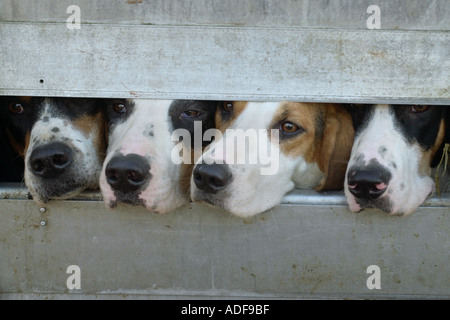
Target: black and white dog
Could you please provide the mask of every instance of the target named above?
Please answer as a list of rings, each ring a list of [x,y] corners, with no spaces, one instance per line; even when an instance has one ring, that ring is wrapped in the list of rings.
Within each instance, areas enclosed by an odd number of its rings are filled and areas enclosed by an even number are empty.
[[[123,100],[110,101],[107,107],[107,118],[109,125],[109,141],[107,153],[101,174],[100,185],[106,206],[113,209],[120,203],[144,206],[147,210],[157,213],[166,213],[189,202],[190,182],[196,147],[200,157],[203,146],[202,139],[203,132],[214,127],[214,116],[217,102],[211,101],[175,100],[149,100],[139,99]],[[179,162],[177,145],[181,143],[172,138],[176,129],[184,129],[187,135],[192,138],[188,144],[188,137],[182,143],[186,145],[187,161]],[[195,145],[195,135],[201,142]],[[195,122],[200,125],[195,127]]]
[[[358,212],[366,208],[376,208],[388,213],[398,215],[408,215],[415,211],[435,190],[435,183],[430,176],[432,167],[436,166],[441,158],[444,145],[450,141],[449,118],[450,110],[448,106],[406,105],[348,105],[349,110],[352,114],[356,133],[350,161],[347,170],[345,184],[345,193],[351,211]]]
[[[41,205],[45,205],[50,199],[68,199],[89,188],[98,188],[98,179],[106,148],[102,99],[19,97],[5,97],[0,97],[0,121],[9,142],[16,154],[24,159],[24,174],[25,182],[34,200]]]

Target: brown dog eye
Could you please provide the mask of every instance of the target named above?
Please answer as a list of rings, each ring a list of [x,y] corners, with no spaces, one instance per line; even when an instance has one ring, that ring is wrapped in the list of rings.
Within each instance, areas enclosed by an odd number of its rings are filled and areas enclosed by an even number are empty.
[[[113,105],[114,109],[115,112],[120,113],[122,114],[127,112],[127,109],[125,105],[120,103],[118,103]]]
[[[421,113],[426,111],[430,108],[429,107],[428,105],[414,105],[412,106],[411,107],[411,112],[416,113]]]
[[[14,114],[19,115],[17,114],[21,114],[25,111],[24,110],[23,106],[19,103],[14,103],[14,102],[9,105],[9,111]]]
[[[228,112],[231,112],[233,108],[233,103],[231,102],[224,102],[223,105],[223,109]]]
[[[184,112],[183,112],[182,116],[188,117],[190,118],[194,118],[199,116],[200,114],[200,112],[193,110],[188,110]]]
[[[299,130],[299,127],[295,124],[291,122],[287,121],[286,121],[280,125],[280,130],[286,133],[293,133]]]

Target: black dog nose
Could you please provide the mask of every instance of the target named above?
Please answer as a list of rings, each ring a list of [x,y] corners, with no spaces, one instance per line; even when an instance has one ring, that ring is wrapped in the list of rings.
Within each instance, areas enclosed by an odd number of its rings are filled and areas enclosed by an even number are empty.
[[[200,164],[195,166],[193,173],[194,182],[197,187],[202,190],[209,193],[215,193],[225,188],[229,182],[232,175],[228,169],[227,165],[222,164],[210,164],[212,165],[204,164]]]
[[[364,169],[358,169],[350,170],[347,176],[348,188],[351,193],[356,197],[362,199],[370,200],[371,199],[375,199],[381,196],[386,190],[390,181],[391,175],[387,170],[382,167],[378,168]]]
[[[69,167],[72,162],[72,151],[70,147],[65,144],[57,142],[44,145],[35,148],[31,154],[29,162],[32,173],[37,176],[44,178],[54,178],[60,176]]]
[[[136,191],[150,179],[150,166],[148,161],[143,157],[136,154],[129,154],[124,156],[122,155],[114,156],[108,163],[105,169],[105,173],[108,184],[114,189],[126,193]]]

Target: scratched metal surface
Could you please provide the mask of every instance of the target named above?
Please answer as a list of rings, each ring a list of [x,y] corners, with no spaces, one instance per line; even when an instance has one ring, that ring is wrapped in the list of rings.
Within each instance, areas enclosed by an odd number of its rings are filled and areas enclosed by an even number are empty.
[[[275,1],[267,0],[254,0],[250,1],[234,0],[128,0],[42,0],[38,1],[20,0],[0,0],[0,21],[57,22],[64,23],[70,15],[65,12],[70,5],[80,6],[82,22],[91,23],[134,24],[161,25],[225,25],[229,26],[288,27],[340,29],[344,28],[357,29],[366,29],[366,21],[369,16],[366,11],[369,6],[375,4],[380,7],[382,28],[386,30],[450,30],[450,3],[446,0],[398,0],[394,1],[386,0],[373,1],[369,0],[279,0]]]
[[[357,214],[350,213],[345,205],[280,205],[270,211],[249,219],[236,218],[220,210],[196,204],[189,205],[166,215],[157,215],[135,207],[121,207],[113,211],[107,210],[101,201],[55,201],[44,213],[30,200],[0,200],[1,211],[0,220],[0,298],[19,297],[60,297],[69,294],[90,297],[96,295],[104,297],[124,295],[159,298],[166,297],[219,297],[306,298],[310,297],[361,298],[405,297],[450,298],[450,281],[448,266],[450,262],[448,228],[449,222],[448,207],[423,207],[411,216],[401,218],[370,211]],[[81,270],[81,290],[69,290],[66,286],[68,265],[78,265]],[[369,290],[366,285],[367,269],[371,265],[379,265],[381,272],[381,290]]]
[[[78,30],[69,30],[62,24],[0,23],[0,73],[0,95],[11,95],[156,98],[161,99],[212,99],[274,101],[285,100],[342,102],[370,102],[450,104],[450,32],[437,31],[335,30],[319,30],[287,28],[145,26],[129,25],[87,25]]]

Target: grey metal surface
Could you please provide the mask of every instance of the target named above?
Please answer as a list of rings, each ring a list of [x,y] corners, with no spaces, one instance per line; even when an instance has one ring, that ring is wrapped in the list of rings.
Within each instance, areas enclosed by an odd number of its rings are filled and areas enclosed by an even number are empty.
[[[347,204],[343,191],[334,191],[318,192],[311,190],[303,190],[295,189],[284,196],[280,204],[303,205],[341,206],[346,206]],[[28,189],[23,184],[17,183],[0,183],[0,199],[9,200],[25,200],[30,199]],[[450,208],[450,190],[445,189],[445,191],[440,194],[435,193],[422,204],[422,207],[446,207]],[[88,190],[73,198],[73,200],[92,201],[102,201],[103,199],[101,193],[95,190]]]
[[[345,205],[280,205],[270,211],[249,219],[240,219],[214,208],[192,204],[166,215],[155,215],[140,208],[123,206],[113,211],[107,210],[100,201],[55,201],[44,213],[30,200],[0,200],[0,298],[109,298],[168,298],[186,297],[199,298],[315,298],[450,298],[449,253],[449,211],[447,207],[426,207],[407,217],[395,217],[375,212],[350,213]],[[69,265],[79,265],[81,272],[81,289],[67,289],[66,282],[69,276],[66,272]],[[381,289],[369,290],[366,285],[368,277],[367,268],[372,265],[380,266]]]
[[[446,0],[434,0],[430,1],[418,0],[379,0],[375,2],[370,0],[255,0],[248,1],[236,0],[142,0],[135,1],[125,0],[41,0],[37,1],[23,0],[0,0],[0,21],[29,22],[56,22],[65,23],[70,14],[65,13],[70,5],[80,6],[82,23],[91,23],[177,25],[215,25],[273,27],[277,26],[288,27],[315,28],[335,28],[366,29],[366,21],[370,15],[366,13],[368,7],[374,4],[379,6],[381,13],[381,28],[385,30],[450,30],[450,3]]]
[[[0,23],[0,73],[0,95],[9,95],[154,98],[165,99],[212,99],[273,101],[284,100],[316,101],[450,104],[450,32],[332,30],[311,30],[291,28],[174,27],[102,25],[87,25],[78,30],[70,30],[60,24]]]

